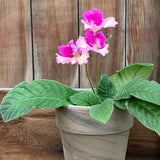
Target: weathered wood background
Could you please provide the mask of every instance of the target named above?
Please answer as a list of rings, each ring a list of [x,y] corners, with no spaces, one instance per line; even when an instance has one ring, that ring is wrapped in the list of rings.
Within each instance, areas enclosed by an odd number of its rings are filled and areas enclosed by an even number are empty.
[[[6,88],[10,88],[24,80],[30,82],[34,79],[54,79],[64,83],[73,87],[88,87],[88,83],[84,71],[84,67],[65,65],[60,65],[56,64],[54,52],[56,54],[58,45],[65,44],[71,39],[76,39],[79,35],[83,35],[83,26],[79,23],[82,16],[83,11],[95,8],[100,8],[104,13],[104,17],[110,16],[114,16],[119,23],[117,27],[107,29],[105,33],[108,34],[112,33],[113,37],[111,43],[110,53],[104,61],[102,72],[111,75],[117,70],[126,65],[136,62],[150,62],[155,64],[155,70],[150,78],[160,82],[160,1],[158,0],[0,0],[0,89],[0,102],[6,93]],[[63,160],[63,156],[59,133],[55,125],[55,116],[53,108],[48,110],[34,110],[29,114],[18,119],[5,124],[0,117],[0,160],[27,160],[31,159],[38,160]],[[131,131],[130,135],[126,160],[160,160],[160,137],[153,132],[143,127],[139,122],[135,120],[135,124]],[[89,72],[92,78],[95,78],[94,69],[96,67],[100,57],[91,56],[91,61],[89,64]]]

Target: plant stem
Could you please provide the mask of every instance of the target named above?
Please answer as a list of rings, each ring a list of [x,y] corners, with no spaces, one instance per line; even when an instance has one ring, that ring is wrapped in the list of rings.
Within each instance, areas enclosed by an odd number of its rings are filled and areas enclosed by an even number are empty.
[[[105,58],[105,56],[103,57],[102,58],[98,66],[97,72],[96,83],[96,93],[98,96],[98,85],[100,72],[102,64]]]
[[[85,64],[85,70],[87,77],[89,81],[89,83],[94,94],[95,92],[91,81],[88,71],[87,64]]]
[[[105,56],[103,57],[102,58],[99,64],[97,71],[96,84],[96,93],[98,96],[98,85],[100,72],[102,65],[103,62],[105,58]],[[110,35],[108,39],[108,43],[109,47],[108,48],[110,47],[110,40],[112,37],[112,35]]]

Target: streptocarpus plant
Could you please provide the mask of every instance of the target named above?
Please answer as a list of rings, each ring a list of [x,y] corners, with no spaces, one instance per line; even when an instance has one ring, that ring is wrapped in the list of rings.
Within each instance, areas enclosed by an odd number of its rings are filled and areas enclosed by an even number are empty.
[[[99,75],[102,63],[104,59],[109,52],[110,39],[105,36],[101,30],[103,28],[115,27],[118,23],[116,22],[114,17],[110,17],[103,19],[103,12],[99,9],[92,9],[92,10],[84,12],[83,17],[81,21],[84,25],[85,32],[85,36],[79,36],[76,42],[72,40],[66,45],[58,46],[59,53],[56,53],[56,59],[57,63],[66,64],[74,64],[85,65],[86,74],[88,78],[92,91],[85,91],[75,90],[63,84],[53,80],[36,80],[31,83],[22,82],[13,88],[4,98],[1,104],[0,111],[5,123],[28,113],[32,108],[36,108],[40,109],[45,108],[53,108],[64,107],[72,104],[73,105],[86,106],[90,107],[90,115],[92,118],[104,123],[108,121],[112,114],[114,106],[120,109],[124,110],[126,109],[140,121],[143,125],[156,132],[160,135],[160,84],[154,81],[145,80],[150,76],[153,68],[153,64],[147,63],[139,63],[133,64],[122,69],[113,75],[109,77],[105,74],[102,75],[99,82]],[[90,55],[91,54],[100,54],[102,57],[97,70],[96,86],[94,87],[87,70],[87,65]]]

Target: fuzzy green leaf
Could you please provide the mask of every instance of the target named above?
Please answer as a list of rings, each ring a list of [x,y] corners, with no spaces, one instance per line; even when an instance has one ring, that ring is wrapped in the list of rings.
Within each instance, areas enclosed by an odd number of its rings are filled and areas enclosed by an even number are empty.
[[[90,106],[95,105],[100,103],[99,98],[98,100],[97,94],[96,96],[93,92],[89,91],[84,91],[79,93],[78,93],[70,97],[71,102],[74,104],[81,106]]]
[[[92,118],[101,122],[106,123],[108,121],[112,114],[114,108],[113,101],[111,99],[107,99],[105,100],[100,104],[95,105],[90,108],[90,112],[89,113]]]
[[[69,97],[73,95],[78,92],[58,82],[50,80],[36,80],[31,83],[22,82],[11,90],[4,98],[1,104],[0,111],[2,115],[4,121],[7,122],[25,114],[26,114],[34,107],[39,108],[37,109],[46,108],[51,108],[51,107],[55,108],[68,105],[71,104]]]
[[[120,87],[128,82],[133,79],[138,79],[142,78],[143,79],[147,79],[150,75],[152,72],[154,65],[150,63],[135,63],[120,70],[115,74],[110,77],[109,77],[112,82],[115,86],[118,91]]]
[[[107,76],[106,74],[103,74],[101,77],[100,83],[98,85],[98,95],[100,99],[102,102],[107,98],[112,98],[116,93],[116,89],[114,85],[113,85],[111,81]]]
[[[142,101],[132,97],[132,98],[128,100],[127,99],[125,104],[126,106],[126,107],[130,113],[136,117],[143,125],[152,130],[156,132],[160,135],[160,106],[150,103]]]
[[[119,101],[114,101],[114,105],[120,109],[126,109],[126,108],[125,104],[126,100],[117,100]]]
[[[39,109],[46,108],[57,108],[61,106],[66,106],[70,105],[70,102],[60,99],[53,98],[49,98],[46,96],[47,97],[42,97],[28,98],[24,100],[19,101],[12,104],[5,103],[1,106],[0,111],[2,115],[4,122],[7,122],[14,119],[18,118],[18,117],[26,114],[31,111],[31,109],[35,107],[35,108]]]
[[[122,86],[117,94],[114,98],[114,100],[128,99],[129,98],[132,96],[145,101],[155,104],[160,105],[160,86],[157,82],[153,81],[150,81],[142,79],[135,79]]]

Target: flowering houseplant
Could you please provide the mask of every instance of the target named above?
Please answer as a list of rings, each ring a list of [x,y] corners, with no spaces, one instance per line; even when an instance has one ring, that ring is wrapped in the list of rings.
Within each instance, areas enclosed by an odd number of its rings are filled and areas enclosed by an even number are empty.
[[[56,53],[56,59],[57,63],[66,64],[70,63],[74,64],[78,63],[80,65],[85,64],[86,75],[87,75],[92,91],[83,91],[75,90],[56,81],[50,80],[36,80],[31,83],[22,82],[13,88],[4,98],[1,104],[0,112],[5,122],[15,119],[31,111],[34,107],[39,109],[46,108],[57,108],[70,105],[70,104],[90,107],[90,111],[89,113],[92,118],[104,123],[108,121],[112,114],[114,106],[122,110],[127,110],[137,118],[143,125],[156,132],[160,135],[160,86],[157,82],[145,80],[150,76],[153,68],[153,64],[147,63],[139,63],[133,64],[122,69],[115,74],[109,77],[105,74],[102,75],[99,82],[99,75],[102,63],[105,57],[109,52],[110,38],[112,37],[107,38],[100,30],[104,28],[114,27],[118,24],[114,17],[103,18],[103,13],[98,9],[93,9],[89,11],[85,11],[83,15],[84,19],[80,21],[84,24],[85,33],[84,37],[80,36],[74,45],[73,39],[66,45],[59,46],[59,53]],[[97,54],[101,54],[102,56],[97,72],[96,87],[94,87],[87,71],[87,64],[90,56],[89,51],[93,51]]]

